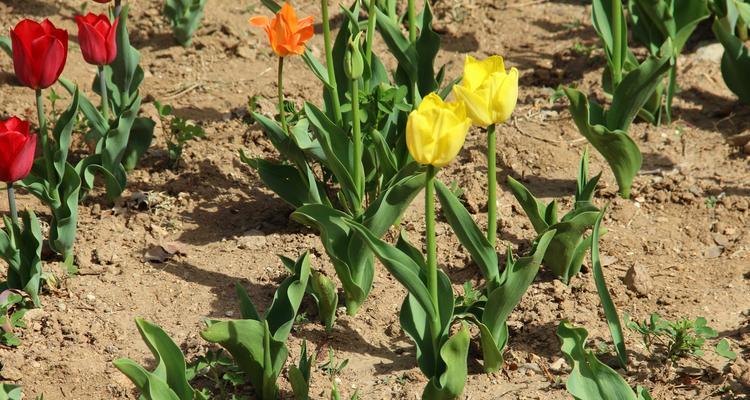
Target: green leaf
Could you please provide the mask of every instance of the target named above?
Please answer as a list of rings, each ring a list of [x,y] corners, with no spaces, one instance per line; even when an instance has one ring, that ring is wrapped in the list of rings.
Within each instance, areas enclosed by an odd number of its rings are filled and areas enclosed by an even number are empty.
[[[438,90],[439,86],[435,76],[434,65],[441,43],[440,36],[432,28],[433,16],[431,6],[428,0],[425,0],[421,22],[419,29],[420,33],[416,43],[418,79],[419,92],[422,97]]]
[[[614,21],[613,9],[618,6],[621,8],[622,4],[620,0],[592,0],[592,23],[597,32],[598,36],[602,39],[607,56],[607,60],[611,64],[616,58],[620,60],[620,65],[610,65],[608,68],[620,71],[623,69],[623,64],[627,57],[628,46],[627,45],[627,26],[622,9],[618,14],[619,21]],[[620,43],[616,43],[615,23],[619,22],[620,31],[619,33]],[[614,54],[617,48],[621,53],[618,55]]]
[[[724,338],[717,344],[715,348],[715,352],[720,356],[725,358],[729,360],[734,360],[737,358],[737,354],[730,349],[730,345],[728,339]]]
[[[612,130],[603,125],[604,121],[598,119],[603,115],[600,107],[594,103],[590,103],[586,95],[576,89],[566,88],[565,92],[570,101],[570,110],[579,131],[602,155],[608,163],[614,174],[619,187],[621,196],[625,198],[629,197],[632,183],[642,164],[642,155],[636,143],[627,135],[626,131],[620,129]],[[633,108],[636,112],[641,107]],[[631,120],[626,123],[630,125]]]
[[[637,68],[628,73],[614,91],[611,108],[606,114],[606,120],[605,127],[612,131],[619,131],[627,132],[638,111],[644,106],[663,78],[672,66],[673,62],[670,51],[671,44],[668,40],[662,50],[663,54],[660,58],[649,57]],[[571,111],[573,114],[573,107],[571,103]],[[566,95],[570,90],[566,88]],[[589,124],[596,124],[593,120]]]
[[[607,287],[603,272],[603,268],[600,259],[599,246],[600,228],[603,217],[608,207],[604,207],[599,214],[597,218],[593,229],[591,249],[592,267],[595,282],[600,300],[602,304],[607,322],[615,347],[620,364],[624,368],[627,366],[628,360],[623,332],[618,313]]]
[[[236,365],[247,374],[250,382],[255,389],[256,395],[262,400],[275,400],[278,389],[276,381],[289,352],[284,343],[273,340],[267,326],[262,322],[255,320],[234,320],[214,323],[200,334],[208,342],[221,344],[232,356]]]
[[[403,214],[424,187],[426,175],[422,170],[414,171],[407,165],[395,178],[395,183],[388,185],[387,189],[374,201],[366,209],[363,216],[364,224],[376,237],[380,237],[385,234],[388,230]]]
[[[187,400],[180,397],[171,389],[167,383],[154,374],[149,372],[144,368],[133,361],[128,359],[118,359],[113,362],[116,368],[129,378],[141,393],[141,397],[146,400]]]
[[[495,372],[503,365],[502,352],[508,342],[508,333],[507,320],[513,310],[519,303],[536,276],[549,245],[557,232],[550,230],[540,237],[531,255],[521,258],[514,262],[511,250],[508,250],[508,262],[501,278],[502,285],[488,293],[487,300],[481,319],[480,330],[483,325],[486,330],[481,330],[485,372]],[[485,337],[489,332],[490,338]]]
[[[62,255],[66,258],[72,256],[72,251],[75,241],[78,217],[78,207],[79,193],[81,186],[81,180],[76,169],[66,161],[65,166],[65,173],[57,190],[61,201],[59,207],[54,208],[51,206],[52,217],[49,236],[50,246],[54,251]]]
[[[16,277],[12,277],[11,270],[13,266],[10,262],[7,279],[9,287],[21,289],[30,296],[36,307],[40,307],[39,293],[41,288],[42,264],[42,250],[43,238],[40,223],[33,211],[29,210],[22,215],[23,225],[23,231],[19,231],[15,236],[18,240],[16,246],[19,251],[20,268],[16,272]],[[17,278],[19,282],[14,282]]]
[[[22,392],[22,388],[19,386],[7,383],[2,383],[4,384],[0,384],[0,400],[21,400]]]
[[[58,179],[61,179],[65,174],[65,166],[67,162],[68,154],[72,139],[73,128],[74,129],[79,108],[79,101],[80,97],[77,89],[75,90],[70,106],[60,116],[52,131],[52,135],[55,141],[51,156],[53,165],[57,173]]]
[[[322,243],[332,262],[345,293],[347,310],[351,314],[355,313],[364,301],[371,288],[374,274],[374,260],[371,252],[366,249],[363,239],[351,232],[346,220],[350,217],[346,214],[327,206],[315,204],[307,204],[297,209],[292,215],[292,219],[303,224],[316,228],[320,233]]]
[[[722,75],[727,86],[733,93],[739,97],[740,101],[746,104],[750,104],[750,77],[746,74],[750,69],[750,52],[741,40],[735,36],[726,21],[717,18],[714,22],[712,28],[714,33],[721,43],[725,50],[721,64]]]
[[[547,205],[534,197],[526,187],[509,175],[507,181],[512,193],[523,209],[535,230],[538,234],[547,230],[549,226],[557,223],[556,214],[556,203],[554,201]]]
[[[264,184],[282,199],[293,207],[298,208],[306,204],[319,202],[319,198],[316,198],[317,190],[315,186],[310,186],[314,181],[314,176],[309,176],[307,180],[303,180],[300,175],[300,171],[293,166],[274,163],[263,159],[249,159],[242,154],[241,157],[244,162],[250,165],[257,170],[260,178]]]
[[[436,181],[436,194],[442,206],[443,213],[462,245],[468,250],[472,257],[479,267],[483,275],[487,281],[489,292],[500,285],[500,274],[498,268],[498,259],[494,247],[489,243],[484,234],[471,217],[469,213],[451,190],[441,182]]]
[[[636,395],[623,378],[611,368],[599,361],[591,351],[585,349],[588,332],[582,328],[575,328],[567,321],[562,321],[557,330],[557,335],[562,343],[562,351],[573,369],[566,383],[567,390],[578,400],[637,400]]]
[[[459,332],[446,341],[440,350],[440,356],[446,367],[445,371],[438,377],[432,377],[423,391],[422,400],[450,400],[458,398],[463,391],[468,374],[467,361],[470,339],[469,331],[464,324]]]
[[[192,400],[194,393],[186,378],[186,366],[184,357],[180,349],[164,331],[158,326],[141,319],[136,319],[136,325],[144,341],[151,351],[157,363],[153,373],[155,375],[167,383],[169,387],[176,393],[179,399],[184,400]]]
[[[258,312],[244,287],[238,282],[235,282],[235,291],[240,303],[240,314],[243,319],[250,319],[260,321],[261,319],[260,315]]]
[[[169,18],[176,41],[184,47],[189,47],[192,42],[192,38],[196,30],[200,27],[200,23],[204,13],[203,11],[207,0],[166,0],[164,7],[164,14]]]
[[[375,236],[365,227],[350,219],[344,221],[358,234],[363,238],[366,244],[395,278],[406,287],[410,294],[425,312],[430,319],[438,317],[433,307],[427,287],[420,276],[421,272],[420,265],[411,258],[408,254],[397,248],[381,240]]]
[[[79,104],[80,110],[85,116],[89,125],[98,136],[103,136],[107,131],[109,129],[108,122],[101,114],[98,108],[83,94],[79,94]],[[77,84],[61,76],[58,81],[66,90],[69,94],[74,95],[78,90]]]
[[[13,55],[12,44],[11,39],[7,36],[0,36],[0,49],[2,49],[11,59]]]
[[[276,291],[272,302],[265,314],[265,319],[268,323],[268,327],[272,335],[273,339],[279,342],[285,342],[292,328],[294,322],[307,286],[310,273],[310,266],[309,253],[305,252],[296,262],[294,266],[294,275],[287,278],[283,281]]]
[[[154,135],[154,130],[156,125],[154,121],[149,118],[141,117],[137,117],[134,121],[132,125],[128,143],[122,158],[122,165],[126,171],[130,171],[134,170],[137,164],[144,155],[152,143]]]
[[[416,48],[409,41],[404,35],[398,25],[378,8],[377,11],[377,18],[376,22],[382,38],[391,53],[397,59],[400,69],[406,74],[411,82],[416,82],[417,78],[419,61]]]

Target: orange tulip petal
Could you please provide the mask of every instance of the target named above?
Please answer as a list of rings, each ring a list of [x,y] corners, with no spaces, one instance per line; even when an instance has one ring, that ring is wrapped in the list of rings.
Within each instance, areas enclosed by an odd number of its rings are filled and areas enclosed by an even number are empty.
[[[259,27],[264,27],[270,24],[270,20],[268,17],[264,16],[255,16],[250,18],[249,23],[252,25]]]

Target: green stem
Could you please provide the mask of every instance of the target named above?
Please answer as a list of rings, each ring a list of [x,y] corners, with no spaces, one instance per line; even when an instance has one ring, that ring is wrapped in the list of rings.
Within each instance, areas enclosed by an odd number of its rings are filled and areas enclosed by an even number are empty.
[[[436,229],[434,185],[437,168],[431,165],[427,166],[427,172],[425,192],[425,216],[427,257],[426,262],[427,267],[428,289],[436,317],[432,325],[433,343],[437,349],[440,330],[438,291],[437,253],[436,242]]]
[[[359,96],[359,79],[351,79],[352,114],[353,133],[354,153],[354,166],[355,184],[360,196],[364,191],[364,176],[362,160],[363,156],[363,147],[361,131]],[[362,206],[361,204],[354,204],[357,215],[360,215]]]
[[[409,35],[409,39],[410,43],[415,44],[417,40],[416,12],[415,0],[408,0],[408,9]]]
[[[13,182],[8,182],[7,187],[9,206],[10,211],[13,225],[18,222],[18,217],[15,198],[15,194],[14,189]]]
[[[333,60],[329,13],[328,4],[328,0],[321,0],[322,18],[324,42],[326,62],[330,87],[330,94],[333,105],[335,118],[338,125],[341,125],[343,120],[342,113],[340,107],[340,103]]]
[[[488,174],[488,226],[487,237],[490,244],[494,249],[496,244],[497,232],[497,196],[496,153],[496,126],[493,124],[487,128],[487,152]]]
[[[36,89],[36,101],[39,129],[39,135],[45,167],[47,175],[47,183],[51,188],[56,186],[57,179],[53,169],[51,154],[49,147],[47,129],[47,123],[44,108],[42,89]],[[49,195],[54,197],[58,192],[55,190],[51,190]]]
[[[613,86],[615,89],[622,79],[622,61],[621,57],[623,40],[622,33],[622,22],[623,18],[622,11],[622,4],[620,0],[612,0],[612,8],[611,12],[613,20],[613,41],[614,45],[613,54],[613,64],[611,73],[613,77]]]
[[[98,71],[100,84],[101,100],[101,104],[102,114],[105,120],[109,123],[109,115],[110,117],[109,111],[108,92],[105,77],[104,66],[98,66]]]
[[[376,0],[370,0],[368,11],[368,24],[365,47],[365,59],[371,72],[372,70],[372,48],[373,44],[377,18],[376,7]],[[369,93],[370,85],[370,81],[368,78],[364,83],[364,88],[366,93]]]
[[[284,57],[279,57],[278,70],[278,90],[279,112],[280,118],[283,130],[285,134],[289,135],[286,118],[285,108],[284,103],[283,80],[283,73]]]

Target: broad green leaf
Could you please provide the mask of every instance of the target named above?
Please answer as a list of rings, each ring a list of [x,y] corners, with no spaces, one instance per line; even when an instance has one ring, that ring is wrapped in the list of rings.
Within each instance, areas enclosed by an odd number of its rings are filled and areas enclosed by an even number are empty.
[[[724,338],[717,344],[715,348],[715,352],[720,356],[730,360],[734,360],[737,358],[737,354],[730,349],[730,345],[728,339]]]
[[[136,322],[137,327],[144,341],[151,351],[157,363],[155,368],[153,374],[168,384],[168,387],[173,390],[179,399],[184,400],[192,400],[194,393],[186,378],[186,366],[184,357],[180,349],[164,331],[158,326],[141,319],[137,319]]]
[[[61,201],[59,207],[51,207],[52,217],[49,236],[50,243],[50,247],[56,252],[63,255],[66,259],[72,256],[72,251],[75,241],[78,217],[78,207],[79,193],[81,185],[81,180],[76,170],[73,166],[66,162],[65,165],[65,173],[57,190]]]
[[[88,123],[98,136],[103,136],[109,128],[108,123],[101,114],[98,108],[83,94],[79,94],[79,104],[80,110],[86,117]],[[61,76],[58,81],[71,95],[75,95],[78,89],[77,85],[73,82]]]
[[[14,235],[18,240],[16,246],[19,251],[19,268],[16,272],[17,276],[13,277],[11,273],[12,263],[9,263],[9,267],[7,279],[10,288],[20,288],[30,296],[36,307],[40,307],[39,293],[41,288],[42,264],[42,252],[43,238],[40,223],[33,211],[29,210],[22,214],[23,230],[18,232]],[[18,282],[13,281],[18,278]]]
[[[628,47],[627,44],[627,25],[622,8],[622,4],[621,0],[592,0],[592,23],[598,34],[604,43],[604,47],[607,54],[608,62],[612,63],[616,59],[620,60],[620,65],[610,65],[610,69],[617,69],[621,71],[627,56]],[[618,12],[613,14],[613,10],[617,10],[617,6],[620,8]],[[619,32],[615,32],[616,27],[619,27]],[[617,50],[620,54],[614,54]],[[617,39],[619,36],[619,44]]]
[[[608,163],[614,174],[619,187],[621,196],[625,198],[629,198],[632,183],[642,164],[642,155],[636,143],[622,129],[612,130],[602,125],[603,121],[597,122],[595,118],[601,114],[601,108],[594,103],[590,103],[586,95],[576,89],[566,88],[565,92],[570,101],[570,110],[579,131],[602,155]],[[640,107],[632,109],[637,112]],[[628,75],[626,80],[632,76]]]
[[[598,294],[603,307],[608,326],[613,340],[619,361],[623,368],[627,366],[628,360],[625,345],[624,337],[618,313],[607,287],[600,258],[599,248],[600,226],[607,207],[603,208],[597,218],[593,229],[591,249],[592,268],[595,282]]]
[[[562,351],[573,369],[566,383],[567,390],[578,400],[638,400],[637,396],[622,377],[612,369],[598,360],[592,351],[585,349],[588,332],[582,328],[575,328],[567,321],[562,321],[557,330],[557,335],[562,343]]]
[[[134,121],[132,125],[128,143],[122,158],[122,165],[126,171],[132,171],[151,145],[154,136],[155,122],[149,118],[141,117],[137,117]]]
[[[145,400],[192,400],[192,398],[182,398],[173,391],[166,382],[133,361],[128,359],[118,359],[113,362],[116,368],[129,378],[141,393],[141,397]]]
[[[725,50],[721,64],[721,69],[724,80],[727,86],[733,93],[739,97],[740,101],[746,104],[750,104],[750,78],[747,73],[750,69],[750,52],[743,42],[735,36],[726,21],[717,18],[714,22],[712,30],[721,43]]]
[[[7,36],[0,36],[0,49],[2,49],[11,59],[13,54],[12,48],[12,44],[11,39]]]
[[[272,302],[265,314],[265,319],[268,323],[268,326],[274,340],[282,343],[285,342],[292,328],[294,322],[307,286],[310,273],[310,266],[309,253],[305,252],[296,262],[294,268],[294,275],[285,279],[277,289]]]
[[[556,234],[549,247],[544,259],[544,264],[564,282],[562,283],[568,284],[570,280],[579,270],[585,256],[585,251],[589,248],[591,241],[585,236],[585,232],[594,226],[598,211],[584,211],[569,220],[553,225],[548,229],[556,229]]]
[[[235,282],[235,291],[237,296],[240,303],[240,314],[243,319],[250,319],[260,321],[261,319],[260,315],[245,289],[239,282]]]
[[[417,82],[417,77],[419,60],[416,48],[409,41],[404,35],[397,24],[379,9],[377,11],[377,25],[383,39],[390,51],[397,60],[399,64],[399,68],[406,74],[411,82]]]
[[[647,58],[639,67],[629,72],[615,90],[613,94],[612,105],[606,115],[605,127],[612,131],[628,131],[631,124],[638,112],[648,100],[665,75],[672,68],[673,60],[670,52],[671,42],[667,41],[663,47],[663,54],[660,58],[652,57]],[[566,94],[570,93],[570,89],[566,89]],[[571,113],[574,108],[571,104]]]
[[[468,250],[472,257],[479,267],[483,275],[487,281],[489,291],[494,290],[500,283],[500,275],[498,267],[498,258],[494,248],[487,240],[484,234],[471,217],[469,213],[450,189],[441,182],[436,181],[436,194],[442,206],[443,213],[462,245]]]
[[[9,383],[2,383],[0,386],[0,400],[21,400],[22,390],[21,386],[14,385]],[[1,39],[5,38],[0,38]]]
[[[358,234],[364,239],[366,244],[375,254],[389,271],[401,284],[405,286],[410,293],[425,311],[430,319],[437,317],[436,311],[433,307],[427,287],[420,276],[422,271],[420,265],[413,260],[408,254],[374,236],[367,228],[350,219],[345,219],[346,223]]]
[[[69,107],[61,114],[52,131],[52,136],[55,141],[51,150],[52,162],[57,174],[57,179],[61,179],[65,174],[65,166],[67,162],[69,150],[72,140],[72,134],[77,118],[79,107],[79,101],[80,97],[77,88],[74,93]]]
[[[334,266],[338,277],[342,284],[346,298],[347,309],[350,314],[355,312],[364,301],[371,288],[374,271],[374,260],[371,252],[367,250],[362,238],[352,232],[347,222],[349,215],[327,206],[315,204],[307,204],[297,209],[292,215],[292,219],[303,224],[316,228],[320,233],[322,243]]]
[[[467,361],[470,339],[469,331],[464,324],[459,332],[446,341],[440,350],[440,356],[446,367],[445,371],[438,377],[432,377],[423,391],[422,400],[450,400],[458,398],[463,392],[468,373]]]
[[[425,183],[425,173],[420,170],[413,173],[409,167],[405,167],[399,174],[396,182],[392,184],[373,202],[369,206],[365,211],[363,216],[364,224],[376,237],[380,237],[385,234],[388,230],[403,214],[424,187]]]
[[[435,60],[440,48],[440,36],[432,28],[432,24],[433,16],[431,6],[428,0],[424,0],[424,5],[421,22],[419,29],[419,35],[416,44],[419,92],[421,97],[427,96],[430,93],[438,90],[439,85],[435,75],[434,66]]]
[[[305,204],[318,202],[315,196],[316,191],[310,189],[309,182],[301,179],[299,170],[293,166],[289,165],[277,164],[260,158],[251,160],[244,158],[242,159],[256,169],[263,183],[286,202],[297,209]]]
[[[554,202],[547,205],[534,197],[526,187],[509,175],[507,178],[507,183],[510,188],[512,193],[523,209],[535,230],[538,234],[543,232],[548,229],[550,225],[557,223],[556,216],[556,203]],[[554,213],[549,210],[555,210]],[[551,215],[555,218],[550,218]]]

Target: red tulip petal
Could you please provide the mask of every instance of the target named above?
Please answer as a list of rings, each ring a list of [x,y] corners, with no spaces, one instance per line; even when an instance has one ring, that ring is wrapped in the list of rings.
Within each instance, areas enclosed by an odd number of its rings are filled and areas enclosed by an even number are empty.
[[[16,180],[14,168],[16,163],[17,156],[22,150],[24,145],[27,141],[27,137],[18,132],[13,131],[9,131],[4,133],[0,134],[0,180],[7,182],[15,181]]]
[[[61,74],[66,62],[66,49],[60,41],[51,36],[46,36],[33,41],[34,58],[39,64],[39,88],[46,88],[55,83]]]
[[[86,62],[95,65],[103,65],[106,63],[107,55],[105,44],[105,37],[90,24],[82,24],[79,28],[79,42],[82,53]]]
[[[16,33],[16,31],[11,31],[11,36],[13,52],[13,58],[14,70],[18,80],[24,85],[34,89],[38,87],[38,79],[35,73],[33,54],[31,49],[29,36],[24,37]]]

